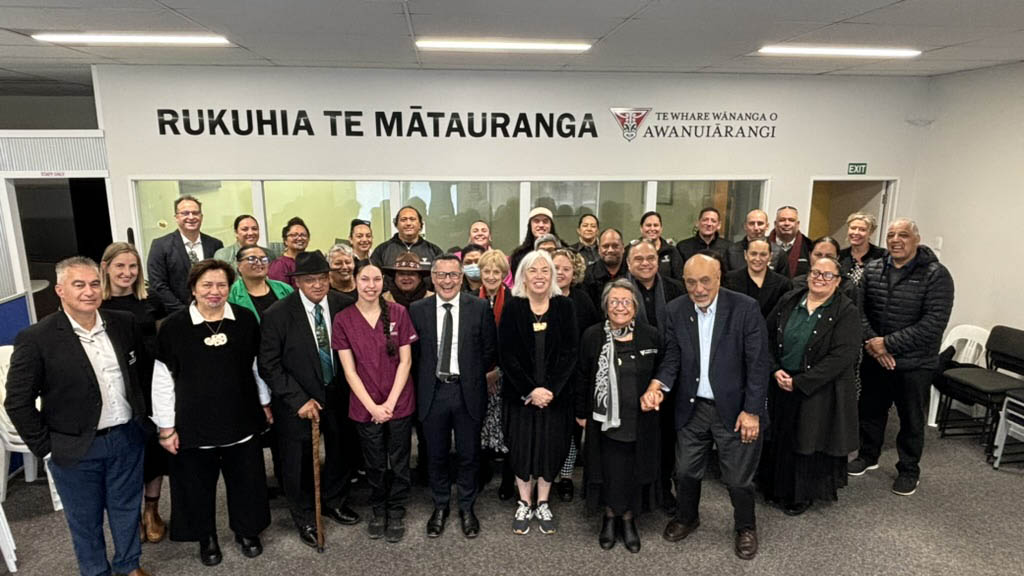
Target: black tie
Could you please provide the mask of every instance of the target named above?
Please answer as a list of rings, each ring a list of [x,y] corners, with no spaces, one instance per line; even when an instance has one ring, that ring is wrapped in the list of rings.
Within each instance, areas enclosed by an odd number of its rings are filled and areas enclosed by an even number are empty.
[[[443,323],[440,356],[439,375],[446,376],[450,375],[451,357],[451,352],[453,336],[453,327],[452,304],[448,303],[442,305],[445,310],[445,314]]]

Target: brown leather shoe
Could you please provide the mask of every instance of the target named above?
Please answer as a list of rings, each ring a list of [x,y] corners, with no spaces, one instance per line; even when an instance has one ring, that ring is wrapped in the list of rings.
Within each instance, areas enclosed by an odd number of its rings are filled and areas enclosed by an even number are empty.
[[[669,542],[677,542],[684,539],[700,525],[700,521],[698,520],[689,525],[685,525],[674,519],[667,524],[662,537]]]
[[[758,549],[758,542],[756,530],[740,530],[736,532],[735,545],[735,554],[741,559],[748,560],[752,559],[756,556]]]
[[[145,541],[156,543],[162,541],[166,534],[166,524],[160,517],[158,509],[159,501],[147,501],[144,505],[144,509],[142,517],[142,521],[145,537]]]
[[[127,575],[128,576],[150,576],[150,573],[140,567],[139,567]]]

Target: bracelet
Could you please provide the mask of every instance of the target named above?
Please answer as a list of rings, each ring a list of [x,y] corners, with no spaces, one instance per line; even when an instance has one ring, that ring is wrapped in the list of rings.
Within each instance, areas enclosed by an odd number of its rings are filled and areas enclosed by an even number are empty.
[[[177,434],[176,430],[167,435],[168,436],[162,436],[158,435],[159,440],[162,441],[167,440],[172,438]]]

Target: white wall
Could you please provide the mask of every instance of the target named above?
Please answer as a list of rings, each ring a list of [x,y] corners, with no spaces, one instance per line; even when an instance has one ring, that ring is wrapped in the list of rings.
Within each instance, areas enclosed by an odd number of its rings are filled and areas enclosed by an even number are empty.
[[[1024,210],[1024,131],[1021,124],[1024,119],[1024,64],[952,75],[933,79],[930,98],[934,105],[935,121],[929,127],[918,172],[918,190],[913,200],[912,209],[900,212],[918,219],[924,243],[935,245],[941,236],[941,260],[952,272],[956,285],[955,304],[950,326],[967,322],[988,328],[999,323],[1024,329],[1024,308],[1021,304],[1021,290],[1024,285],[1024,269],[1019,248]]]
[[[906,199],[912,194],[922,129],[906,121],[924,114],[928,82],[922,79],[838,77],[466,72],[270,68],[97,66],[93,77],[108,149],[116,230],[122,231],[134,221],[130,180],[144,178],[494,179],[567,180],[705,178],[770,178],[770,207],[789,203],[809,212],[812,178],[845,176],[848,162],[868,162],[870,177],[900,178],[900,192]],[[372,110],[405,110],[421,104],[424,111],[471,112],[566,112],[594,114],[600,138],[579,140],[519,139],[347,138],[326,136],[323,109],[365,110],[364,125],[372,128]],[[768,140],[682,139],[624,139],[609,107],[653,107],[655,112],[747,111],[777,113],[776,138]],[[159,136],[157,129],[157,108],[250,108],[308,110],[318,132],[316,136]]]
[[[97,125],[95,102],[93,98],[88,96],[60,96],[56,97],[36,96],[0,96],[0,129],[20,130],[25,129],[37,130],[50,129],[95,129]]]

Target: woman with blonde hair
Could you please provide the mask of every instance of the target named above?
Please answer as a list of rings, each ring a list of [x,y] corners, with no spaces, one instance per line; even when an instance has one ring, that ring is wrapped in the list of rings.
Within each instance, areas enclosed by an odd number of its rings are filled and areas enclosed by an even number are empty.
[[[849,279],[854,286],[859,286],[864,267],[868,262],[885,256],[887,252],[884,248],[874,245],[870,242],[870,235],[877,229],[877,220],[872,214],[857,212],[849,215],[846,221],[847,225],[847,238],[850,243],[849,247],[839,251],[838,257],[843,277]]]
[[[152,414],[150,386],[156,349],[156,323],[166,315],[158,297],[149,297],[146,289],[141,258],[134,246],[125,242],[115,242],[105,249],[101,259],[101,290],[103,301],[100,308],[130,312],[135,319],[144,343],[137,360],[139,374],[145,394],[148,414]],[[147,439],[144,457],[144,469],[145,501],[142,519],[141,540],[151,542],[159,542],[166,536],[166,526],[159,514],[159,500],[164,476],[168,474],[169,467],[167,454],[160,446],[157,437],[153,435]]]

